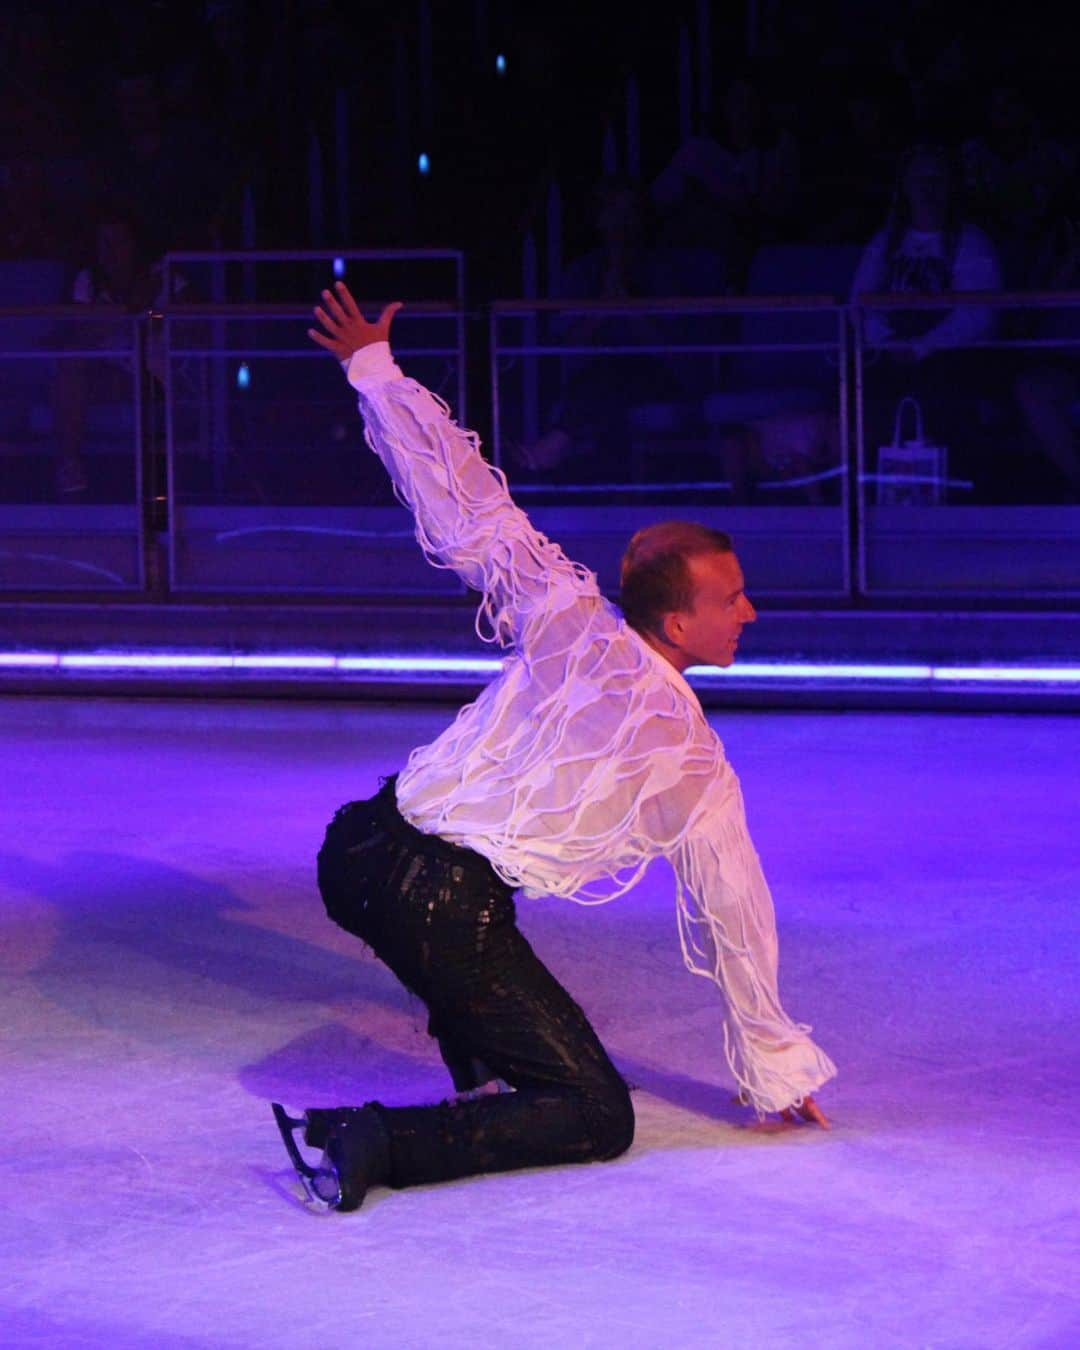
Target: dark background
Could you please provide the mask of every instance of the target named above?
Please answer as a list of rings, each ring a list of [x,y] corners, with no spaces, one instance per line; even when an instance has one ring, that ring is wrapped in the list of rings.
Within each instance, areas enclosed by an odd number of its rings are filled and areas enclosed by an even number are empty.
[[[685,29],[693,53],[693,130],[716,135],[723,92],[734,75],[749,76],[760,94],[772,135],[783,130],[799,147],[798,183],[790,210],[764,228],[773,239],[860,240],[888,204],[895,156],[913,142],[934,141],[956,149],[987,132],[987,104],[994,88],[1012,84],[1026,103],[1041,135],[1063,148],[1074,165],[1078,113],[1070,76],[1073,53],[1055,6],[1028,4],[1000,12],[984,5],[844,3],[669,4],[644,8],[593,3],[336,3],[320,0],[60,4],[6,4],[0,17],[0,171],[5,255],[62,251],[74,266],[87,257],[94,218],[122,203],[142,216],[150,248],[450,245],[468,250],[475,299],[520,291],[520,240],[543,210],[548,183],[563,190],[566,257],[588,247],[592,189],[601,174],[604,131],[612,128],[622,157],[626,78],[638,79],[641,113],[641,179],[647,187],[678,148],[679,31]],[[1030,259],[1064,196],[1055,189],[1038,220],[1024,219],[1019,250],[1004,219],[983,220],[1003,246]],[[871,148],[856,143],[847,107],[855,94],[878,105],[882,127]],[[322,148],[322,209],[312,212],[310,170],[313,135]],[[43,179],[32,209],[13,199],[11,181],[27,175]],[[336,137],[343,118],[348,140],[347,183],[337,183]],[[152,124],[161,143],[153,154],[140,154],[133,144]],[[33,231],[10,228],[18,212],[39,216]],[[255,228],[245,239],[242,206],[248,188]],[[420,153],[430,156],[430,174],[416,170]],[[1012,267],[1011,282],[1025,283],[1023,264]]]

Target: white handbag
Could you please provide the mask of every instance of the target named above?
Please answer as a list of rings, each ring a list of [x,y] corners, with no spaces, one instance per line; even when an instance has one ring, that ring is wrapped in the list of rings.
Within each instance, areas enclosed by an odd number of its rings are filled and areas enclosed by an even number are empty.
[[[909,396],[901,399],[897,406],[892,443],[878,448],[876,475],[876,501],[878,505],[939,505],[944,502],[947,477],[947,448],[926,442],[921,407],[915,398]],[[904,413],[909,406],[914,414],[914,437],[902,440]]]

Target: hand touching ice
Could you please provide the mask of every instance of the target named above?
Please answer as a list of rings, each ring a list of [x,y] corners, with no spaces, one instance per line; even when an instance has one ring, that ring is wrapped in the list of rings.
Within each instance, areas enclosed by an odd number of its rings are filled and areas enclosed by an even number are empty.
[[[743,1127],[756,1133],[773,1134],[787,1131],[793,1128],[798,1128],[801,1121],[827,1130],[831,1128],[830,1122],[813,1098],[807,1095],[801,1105],[784,1108],[774,1115],[752,1121]],[[741,1094],[733,1098],[739,1105],[747,1105],[746,1100]]]
[[[795,1123],[796,1114],[805,1122],[818,1125],[822,1128],[829,1129],[830,1125],[826,1116],[811,1096],[807,1095],[800,1106],[786,1108],[780,1112],[781,1119],[791,1124]]]

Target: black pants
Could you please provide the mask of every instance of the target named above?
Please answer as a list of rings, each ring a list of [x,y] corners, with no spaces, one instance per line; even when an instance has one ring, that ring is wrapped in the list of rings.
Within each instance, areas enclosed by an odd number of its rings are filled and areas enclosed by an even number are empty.
[[[460,1091],[496,1075],[514,1091],[426,1107],[390,1108],[375,1103],[390,1137],[391,1186],[403,1186],[531,1166],[610,1159],[625,1151],[632,1141],[634,1122],[629,1093],[580,1008],[542,964],[516,926],[513,893],[479,854],[417,831],[398,813],[392,778],[375,798],[342,806],[331,824],[318,860],[319,885],[330,918],[363,940],[430,1011],[429,1028]]]

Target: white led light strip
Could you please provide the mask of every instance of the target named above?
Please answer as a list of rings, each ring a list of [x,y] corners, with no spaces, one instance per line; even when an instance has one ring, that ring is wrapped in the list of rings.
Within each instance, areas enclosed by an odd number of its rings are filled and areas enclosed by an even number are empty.
[[[0,653],[0,670],[36,670],[159,672],[233,671],[356,673],[387,677],[456,675],[489,678],[502,668],[499,659],[420,655],[337,655],[321,653],[263,653],[241,654],[154,651],[134,652],[67,652],[13,651]],[[709,683],[732,679],[765,681],[780,680],[1049,684],[1080,684],[1080,666],[938,666],[923,664],[777,662],[773,663],[743,662],[729,669],[706,666],[692,667],[687,674]]]

